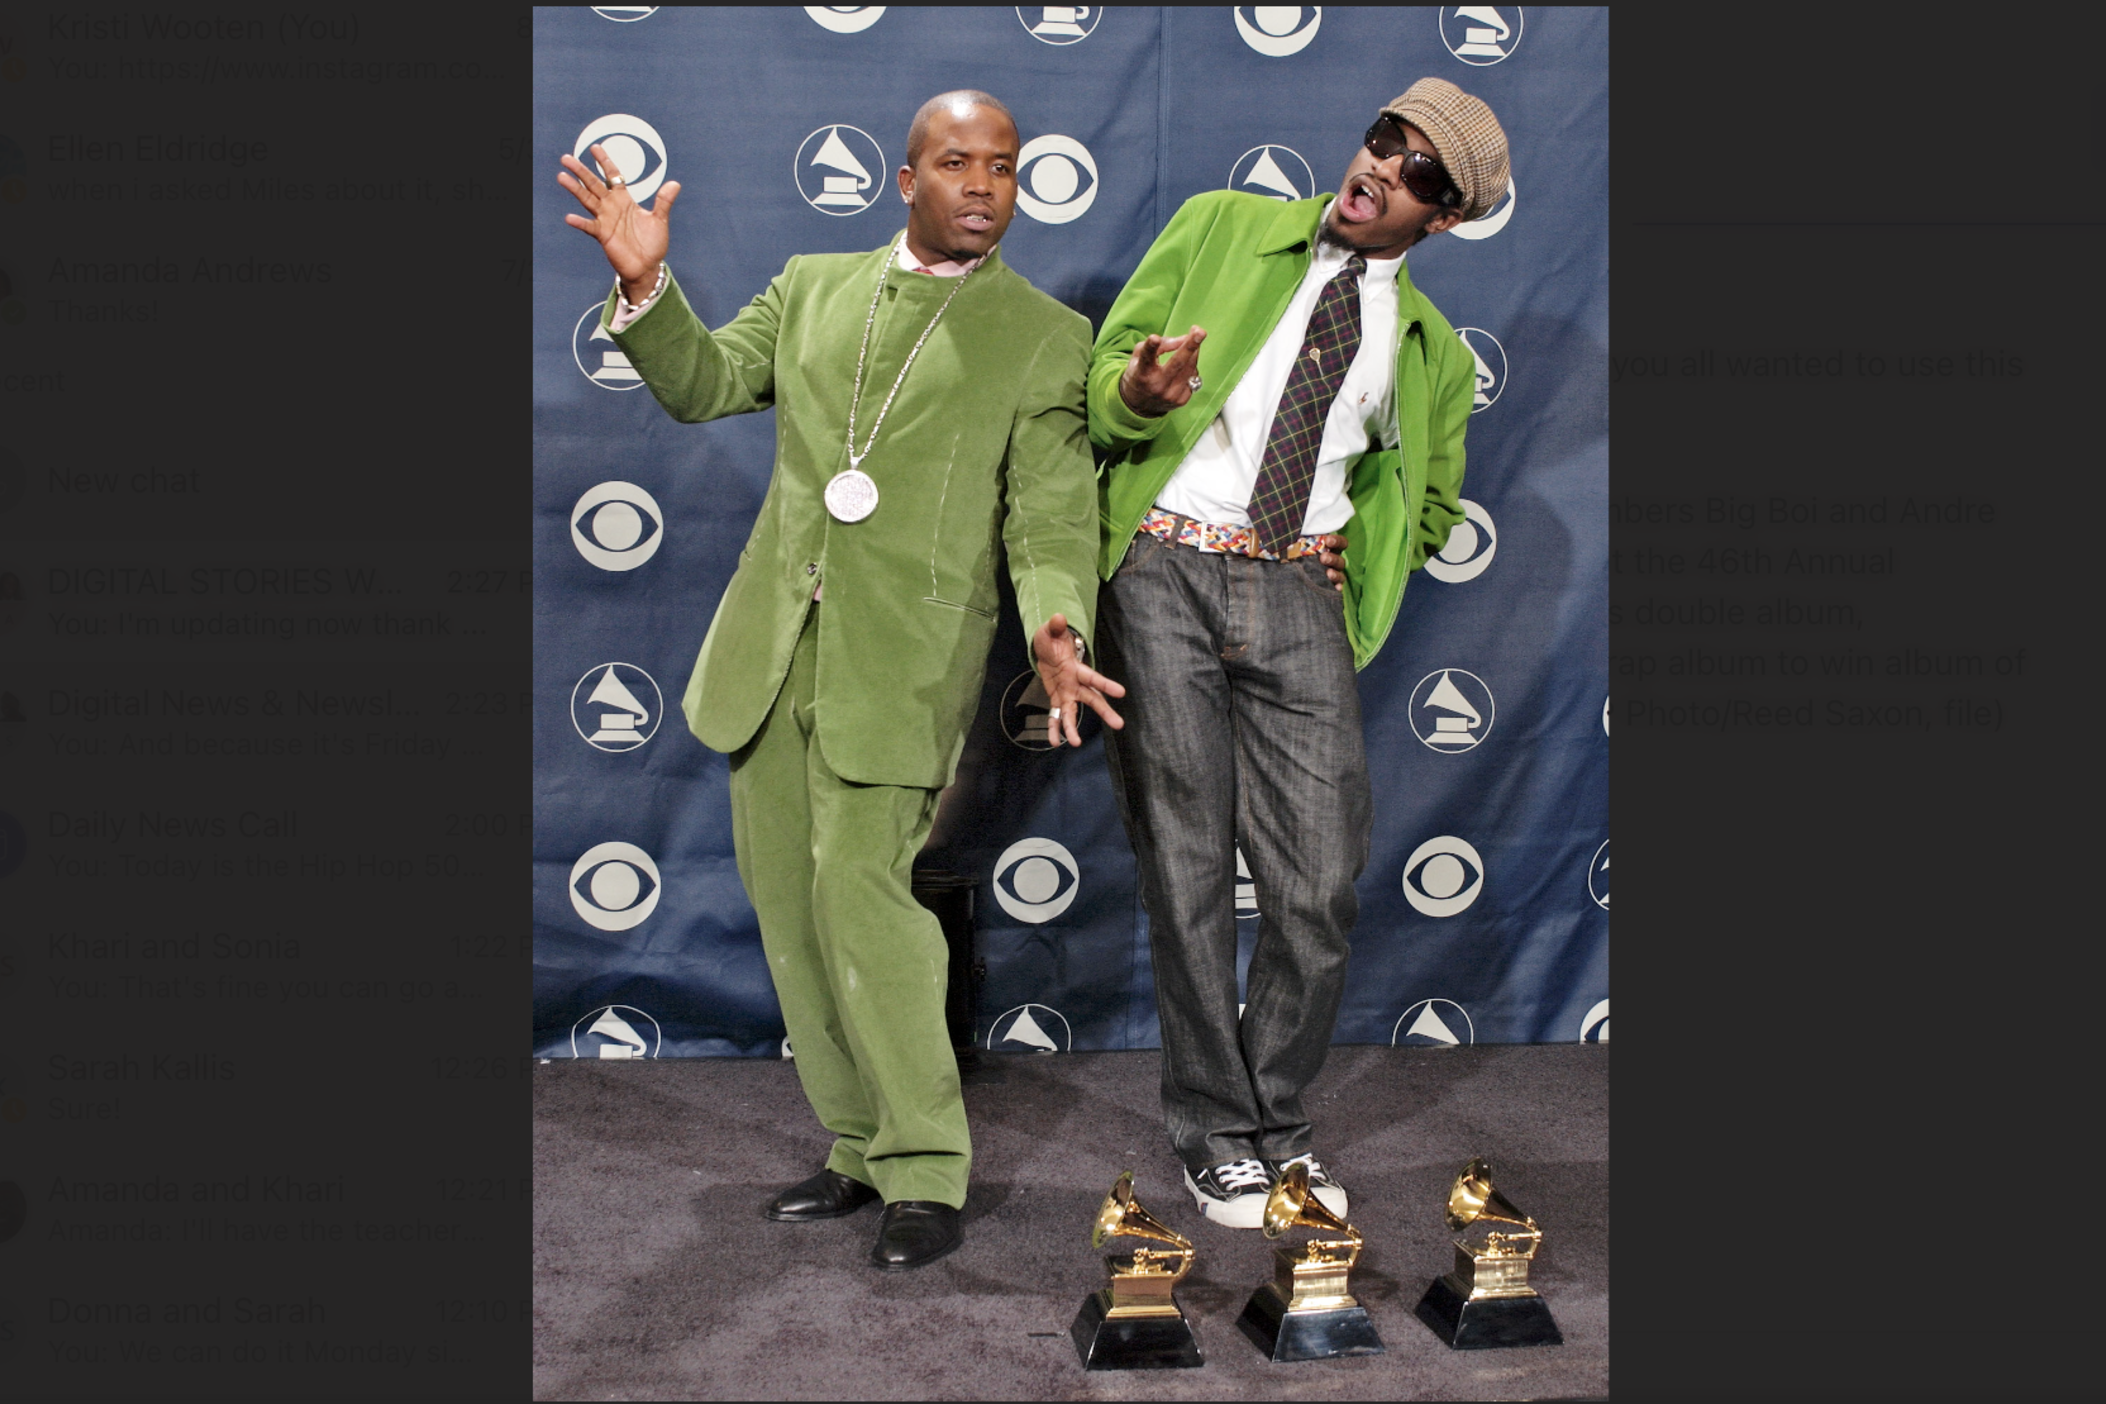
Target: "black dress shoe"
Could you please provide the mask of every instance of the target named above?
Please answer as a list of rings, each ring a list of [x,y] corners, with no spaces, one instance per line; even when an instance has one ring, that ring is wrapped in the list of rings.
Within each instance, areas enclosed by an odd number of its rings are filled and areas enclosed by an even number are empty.
[[[858,1181],[824,1168],[816,1175],[787,1189],[767,1206],[765,1213],[770,1220],[789,1222],[813,1221],[845,1216],[880,1197],[877,1190]]]
[[[879,1268],[893,1272],[915,1268],[943,1257],[963,1243],[961,1211],[939,1202],[910,1200],[887,1203],[870,1260]]]

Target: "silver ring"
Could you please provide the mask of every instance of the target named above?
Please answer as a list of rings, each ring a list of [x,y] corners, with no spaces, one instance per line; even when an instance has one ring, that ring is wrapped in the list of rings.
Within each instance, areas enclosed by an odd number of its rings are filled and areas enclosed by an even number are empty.
[[[1050,709],[1049,714],[1049,719],[1057,721],[1061,716],[1061,708],[1055,707]]]
[[[605,180],[606,188],[613,189],[624,188],[628,182],[618,174]]]
[[[1191,377],[1188,383],[1191,390],[1195,392],[1199,391],[1203,385],[1203,379],[1196,375]]]

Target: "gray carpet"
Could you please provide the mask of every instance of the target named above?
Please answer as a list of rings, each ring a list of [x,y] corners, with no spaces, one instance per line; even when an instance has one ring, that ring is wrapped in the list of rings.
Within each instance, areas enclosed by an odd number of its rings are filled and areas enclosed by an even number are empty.
[[[1438,1048],[1338,1047],[1311,1092],[1320,1154],[1352,1194],[1351,1220],[1369,1240],[1353,1283],[1389,1349],[1380,1356],[1274,1366],[1234,1326],[1250,1291],[1269,1275],[1271,1243],[1201,1221],[1158,1121],[1156,1052],[987,1057],[966,1088],[976,1160],[962,1249],[914,1273],[882,1274],[864,1262],[879,1211],[808,1226],[766,1222],[759,1209],[777,1190],[817,1170],[829,1142],[802,1101],[791,1065],[767,1060],[557,1061],[535,1067],[534,1395],[543,1399],[1456,1399],[1605,1397],[1608,1387],[1608,1048],[1599,1044]],[[1451,1177],[1475,1153],[1491,1158],[1500,1188],[1544,1227],[1547,1239],[1533,1275],[1566,1338],[1564,1346],[1452,1352],[1412,1316],[1421,1291],[1453,1261],[1441,1215]],[[1105,1277],[1087,1228],[1117,1173],[1132,1167],[1143,1206],[1196,1242],[1200,1255],[1179,1293],[1207,1359],[1201,1369],[1085,1373],[1067,1332],[1080,1303]]]

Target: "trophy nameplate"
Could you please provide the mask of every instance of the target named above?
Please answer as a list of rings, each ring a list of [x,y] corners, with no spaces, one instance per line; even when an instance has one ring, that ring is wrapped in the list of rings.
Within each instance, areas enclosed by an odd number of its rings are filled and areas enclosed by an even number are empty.
[[[1175,1299],[1175,1289],[1190,1270],[1197,1252],[1189,1240],[1153,1218],[1132,1198],[1132,1171],[1123,1172],[1101,1206],[1091,1233],[1091,1246],[1100,1248],[1114,1236],[1139,1236],[1172,1245],[1166,1250],[1143,1247],[1124,1255],[1108,1255],[1104,1261],[1111,1281],[1085,1298],[1070,1331],[1085,1369],[1190,1368],[1204,1364],[1193,1330]]]
[[[1359,1232],[1330,1212],[1309,1190],[1306,1165],[1291,1164],[1268,1198],[1262,1231],[1273,1239],[1296,1227],[1313,1228],[1342,1237],[1312,1240],[1300,1249],[1275,1248],[1275,1277],[1255,1290],[1238,1321],[1239,1329],[1275,1363],[1385,1353],[1384,1346],[1367,1313],[1350,1292],[1349,1275],[1364,1242]]]
[[[1446,1219],[1452,1230],[1463,1231],[1476,1224],[1511,1223],[1521,1232],[1488,1231],[1482,1242],[1455,1241],[1455,1269],[1432,1283],[1417,1306],[1416,1315],[1453,1349],[1468,1349],[1558,1344],[1564,1340],[1545,1302],[1528,1281],[1529,1270],[1542,1239],[1540,1228],[1493,1187],[1489,1166],[1481,1156],[1465,1167],[1452,1185]]]

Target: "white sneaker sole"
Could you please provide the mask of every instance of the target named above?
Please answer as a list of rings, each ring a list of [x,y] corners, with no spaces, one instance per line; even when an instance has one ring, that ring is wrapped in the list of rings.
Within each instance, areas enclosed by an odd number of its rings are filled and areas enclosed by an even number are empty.
[[[1313,1189],[1313,1196],[1331,1213],[1342,1220],[1347,1219],[1348,1209],[1348,1196],[1341,1186],[1318,1186]]]
[[[1186,1186],[1193,1196],[1203,1217],[1225,1227],[1245,1229],[1262,1229],[1268,1194],[1261,1191],[1246,1192],[1228,1201],[1217,1200],[1202,1192],[1188,1169],[1184,1173]]]

